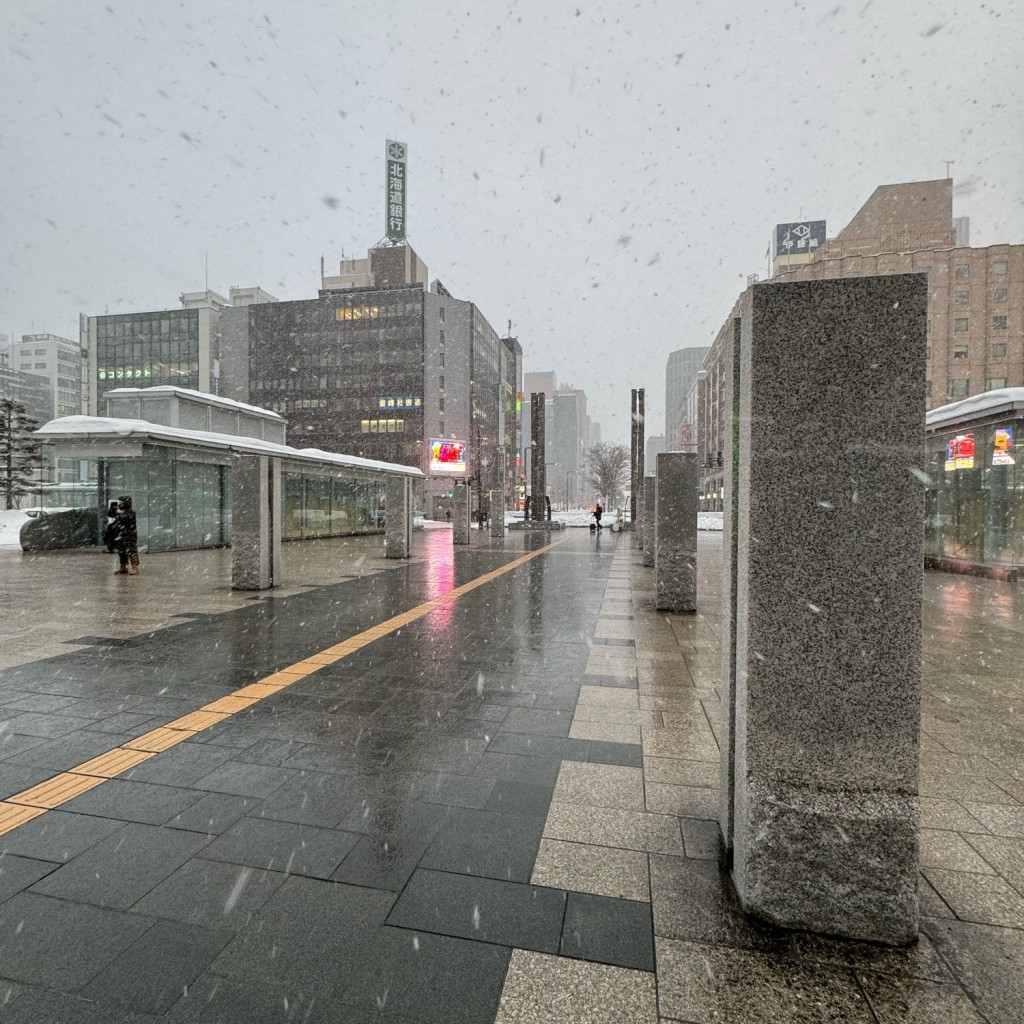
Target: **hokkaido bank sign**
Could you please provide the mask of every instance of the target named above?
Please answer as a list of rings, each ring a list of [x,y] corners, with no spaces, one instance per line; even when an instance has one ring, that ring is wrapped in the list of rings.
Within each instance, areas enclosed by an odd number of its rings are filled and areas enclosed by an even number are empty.
[[[386,235],[390,241],[404,241],[406,237],[407,187],[407,148],[405,144],[392,140],[386,140]]]

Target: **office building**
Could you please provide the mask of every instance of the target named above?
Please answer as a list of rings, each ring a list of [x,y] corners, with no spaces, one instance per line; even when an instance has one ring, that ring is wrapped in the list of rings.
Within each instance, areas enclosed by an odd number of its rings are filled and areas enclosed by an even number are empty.
[[[50,387],[51,403],[47,419],[71,415],[80,415],[83,411],[83,371],[84,361],[80,343],[51,334],[30,334],[22,336],[21,342],[11,345],[11,364],[16,370],[47,378]]]
[[[211,290],[180,294],[180,308],[87,317],[83,331],[88,353],[87,407],[90,414],[96,415],[109,391],[124,387],[174,386],[211,394],[220,394],[223,386],[220,355],[221,321],[226,312],[266,305],[276,300],[260,288],[232,288],[228,299]]]
[[[669,353],[666,365],[666,394],[664,434],[668,451],[688,450],[684,445],[684,436],[687,432],[685,412],[686,399],[709,350],[707,346],[683,348]]]
[[[29,416],[41,424],[52,418],[50,412],[53,401],[49,382],[46,377],[17,369],[11,365],[9,352],[0,352],[0,397],[9,399],[24,407]]]

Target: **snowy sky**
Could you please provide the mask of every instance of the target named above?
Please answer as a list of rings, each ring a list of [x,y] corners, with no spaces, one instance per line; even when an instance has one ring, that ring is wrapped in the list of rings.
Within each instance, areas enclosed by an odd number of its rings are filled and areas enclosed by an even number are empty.
[[[665,356],[675,348],[710,343],[750,272],[765,274],[772,225],[802,217],[827,219],[830,235],[839,230],[879,183],[944,177],[947,158],[956,182],[955,215],[970,215],[973,245],[1024,241],[1024,83],[1024,5],[1012,0],[831,2],[644,0],[638,3],[462,0],[296,0],[269,6],[235,0],[26,0],[0,5],[0,140],[1,332],[77,335],[78,315],[173,307],[181,290],[202,290],[206,252],[212,289],[258,284],[285,300],[316,297],[320,257],[360,256],[384,235],[383,141],[394,136],[409,144],[409,241],[455,296],[474,300],[501,334],[510,320],[523,346],[526,371],[555,369],[561,382],[584,388],[607,440],[628,441],[629,387],[648,388],[648,433],[662,432]]]

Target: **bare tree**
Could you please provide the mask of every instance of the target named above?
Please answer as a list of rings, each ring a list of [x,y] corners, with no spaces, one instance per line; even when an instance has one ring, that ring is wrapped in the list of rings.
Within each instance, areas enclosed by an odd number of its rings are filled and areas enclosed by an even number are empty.
[[[589,480],[608,505],[613,505],[622,493],[622,487],[629,468],[629,452],[627,446],[602,443],[589,448]]]
[[[31,434],[39,424],[28,415],[25,407],[9,398],[1,398],[0,403],[0,491],[4,495],[7,510],[19,507],[21,498],[30,493],[34,471],[39,468],[41,447]]]

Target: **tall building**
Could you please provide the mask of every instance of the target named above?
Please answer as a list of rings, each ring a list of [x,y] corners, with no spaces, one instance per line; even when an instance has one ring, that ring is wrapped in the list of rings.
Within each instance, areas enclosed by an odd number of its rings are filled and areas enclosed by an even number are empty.
[[[521,442],[517,406],[521,395],[522,351],[516,338],[501,339],[474,302],[455,298],[439,280],[427,288],[428,270],[409,245],[380,245],[368,251],[367,259],[342,262],[338,275],[324,276],[316,299],[250,305],[225,312],[220,342],[226,382],[224,394],[279,412],[288,419],[288,444],[415,466],[427,473],[422,500],[426,513],[436,516],[446,503],[454,482],[467,481],[478,495],[497,488],[504,459],[506,502],[511,503]]]
[[[94,416],[103,408],[106,393],[120,387],[174,386],[219,395],[223,385],[220,354],[222,316],[234,310],[261,306],[276,301],[260,288],[232,288],[228,299],[210,290],[182,294],[179,298],[182,308],[87,317],[84,331],[88,352],[87,409]]]
[[[671,352],[668,357],[666,368],[665,437],[668,451],[687,450],[684,446],[686,398],[709,350],[707,346],[684,348]]]
[[[645,463],[645,469],[646,475],[654,475],[656,467],[656,458],[658,454],[664,453],[670,451],[667,442],[667,438],[663,435],[653,435],[648,437],[646,442]]]
[[[31,334],[22,336],[21,343],[11,344],[11,364],[15,369],[38,376],[43,376],[49,381],[51,402],[48,419],[72,415],[80,415],[83,411],[83,354],[79,342],[49,334]]]
[[[566,386],[554,392],[551,402],[551,422],[547,430],[547,456],[549,464],[547,478],[550,492],[564,508],[587,507],[591,489],[588,479],[588,464],[589,439],[586,395],[584,391]]]
[[[836,238],[826,241],[806,264],[779,274],[774,280],[824,279],[917,272],[929,275],[928,364],[928,408],[998,388],[1024,385],[1024,244],[1003,244],[970,248],[968,220],[952,216],[952,179],[880,185]]]
[[[52,398],[49,382],[46,377],[17,369],[11,365],[8,352],[0,351],[0,397],[12,400],[25,408],[28,415],[41,424],[51,419]]]

